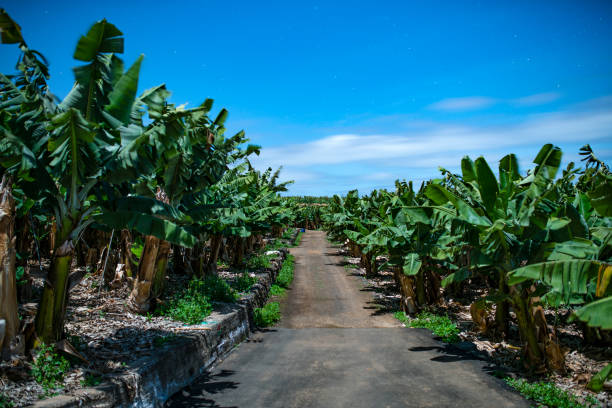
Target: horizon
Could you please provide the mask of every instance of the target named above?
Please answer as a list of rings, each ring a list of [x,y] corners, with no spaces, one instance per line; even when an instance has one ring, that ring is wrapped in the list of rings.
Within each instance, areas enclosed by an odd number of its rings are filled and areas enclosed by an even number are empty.
[[[494,169],[497,160],[509,153],[517,154],[524,175],[542,144],[552,143],[564,149],[563,167],[571,160],[579,164],[578,148],[589,143],[598,157],[609,163],[612,153],[612,2],[540,2],[506,2],[493,4],[438,2],[438,6],[395,3],[382,8],[363,3],[258,5],[186,2],[177,7],[169,4],[150,6],[143,2],[122,3],[111,1],[103,5],[35,2],[29,3],[10,2],[3,6],[20,25],[27,43],[50,60],[51,90],[62,99],[73,84],[72,67],[80,64],[71,58],[77,41],[95,21],[106,18],[125,33],[124,63],[129,67],[141,53],[145,53],[138,92],[165,82],[172,92],[171,103],[196,106],[209,96],[215,100],[213,115],[223,107],[229,109],[228,136],[244,128],[252,143],[262,145],[262,155],[252,160],[258,170],[283,166],[281,180],[295,180],[286,195],[332,196],[357,188],[362,193],[381,188],[392,189],[396,178],[419,182],[439,176],[439,165],[455,172],[463,156],[484,156]],[[19,51],[13,46],[0,46],[1,72],[13,72]]]

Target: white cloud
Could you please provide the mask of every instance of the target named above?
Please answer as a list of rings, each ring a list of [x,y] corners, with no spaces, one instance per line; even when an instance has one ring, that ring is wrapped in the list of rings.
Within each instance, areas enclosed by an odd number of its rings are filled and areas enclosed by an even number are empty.
[[[445,99],[430,105],[429,108],[431,109],[445,111],[463,111],[481,109],[492,105],[496,103],[496,99],[485,97],[463,97],[461,98],[451,98]]]
[[[531,115],[521,122],[502,126],[485,126],[431,122],[421,122],[418,126],[401,128],[395,133],[360,133],[354,130],[350,133],[334,134],[305,143],[263,148],[260,156],[253,159],[253,164],[258,168],[285,166],[281,178],[296,180],[290,189],[290,194],[328,194],[345,192],[355,187],[366,192],[373,188],[392,187],[396,178],[419,180],[438,176],[438,165],[456,171],[464,154],[474,158],[483,154],[492,165],[504,155],[511,152],[516,153],[526,169],[540,147],[547,142],[559,145],[564,151],[565,162],[577,159],[578,148],[587,143],[592,144],[601,158],[605,160],[612,158],[612,106],[604,106],[588,112],[582,109],[555,113]]]
[[[429,109],[444,111],[455,112],[475,110],[486,108],[498,104],[508,104],[515,107],[532,107],[547,104],[559,99],[561,95],[555,92],[546,92],[513,99],[505,99],[477,96],[471,97],[449,98],[439,101],[428,106]]]
[[[550,92],[546,93],[541,93],[532,95],[510,100],[510,104],[521,107],[525,107],[536,106],[545,104],[553,102],[559,99],[562,96],[558,93],[554,92]]]
[[[606,139],[612,139],[612,111],[584,114],[555,114],[539,115],[532,119],[519,125],[499,127],[483,128],[469,126],[437,124],[428,129],[400,135],[372,135],[342,134],[325,137],[308,143],[268,148],[264,148],[260,157],[253,159],[254,163],[270,165],[274,167],[284,165],[289,168],[319,165],[329,165],[358,162],[373,162],[380,163],[393,159],[396,166],[399,160],[409,167],[430,167],[445,157],[453,158],[460,154],[473,152],[477,154],[519,146],[578,141],[590,141]]]

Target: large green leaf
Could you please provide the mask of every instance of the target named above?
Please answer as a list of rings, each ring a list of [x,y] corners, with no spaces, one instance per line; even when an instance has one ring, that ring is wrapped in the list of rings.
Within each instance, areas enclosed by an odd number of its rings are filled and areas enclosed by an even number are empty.
[[[419,271],[421,267],[422,263],[418,254],[414,253],[410,253],[404,257],[403,274],[410,276],[416,275]]]
[[[612,174],[608,175],[598,175],[594,181],[596,185],[594,189],[587,194],[591,200],[591,204],[599,214],[605,217],[612,217]]]
[[[560,148],[551,144],[546,144],[541,149],[533,162],[537,165],[534,171],[535,176],[541,175],[550,180],[554,179],[561,163],[562,156],[562,152]]]
[[[596,281],[600,270],[611,266],[605,263],[593,260],[561,260],[557,261],[542,262],[515,269],[508,273],[508,285],[515,285],[530,280],[539,280],[552,287],[552,291],[556,292],[562,296],[566,303],[569,303],[571,298],[577,295],[584,295],[588,293],[588,284]]]
[[[186,247],[193,247],[197,242],[197,238],[186,229],[170,221],[148,214],[130,211],[107,211],[95,217],[96,222],[117,230],[124,229],[132,229],[144,235],[151,235],[170,242],[174,244]]]
[[[476,174],[476,168],[473,161],[467,156],[466,156],[462,158],[461,163],[462,174],[464,181],[470,183],[468,182],[474,181],[477,179]]]
[[[109,95],[109,104],[105,107],[106,111],[126,125],[129,123],[132,108],[137,90],[141,63],[143,59],[142,54],[124,75],[123,74],[115,85],[112,91]]]
[[[92,61],[98,53],[123,53],[124,41],[122,32],[104,19],[94,24],[89,30],[88,33],[80,38],[77,44],[73,57],[78,60],[88,62]]]
[[[24,40],[21,33],[21,28],[8,14],[4,9],[0,9],[0,27],[1,43],[8,44],[21,43],[25,44]]]
[[[575,311],[576,318],[584,322],[589,326],[599,328],[606,330],[612,330],[612,296],[607,297],[590,303]]]
[[[494,174],[486,161],[483,157],[476,158],[475,164],[478,187],[482,201],[489,214],[493,213],[497,197],[499,190],[497,181]]]
[[[510,154],[505,156],[500,160],[499,168],[500,189],[505,190],[510,186],[512,182],[520,179],[519,167],[517,158],[514,154]]]
[[[492,225],[491,221],[486,217],[477,213],[475,209],[462,199],[452,193],[442,186],[437,184],[431,184],[426,187],[425,193],[428,198],[432,199],[436,204],[440,205],[447,201],[451,203],[456,209],[459,216],[465,221],[474,225],[488,227]]]

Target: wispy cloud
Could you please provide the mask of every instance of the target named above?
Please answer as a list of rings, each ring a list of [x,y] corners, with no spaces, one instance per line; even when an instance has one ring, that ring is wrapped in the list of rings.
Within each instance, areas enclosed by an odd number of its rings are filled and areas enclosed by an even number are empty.
[[[261,155],[252,161],[257,168],[284,166],[283,177],[297,181],[290,191],[297,193],[324,194],[346,191],[355,187],[365,190],[392,185],[395,178],[420,179],[437,176],[438,165],[455,170],[465,154],[475,157],[483,154],[492,164],[506,154],[512,152],[517,153],[524,164],[529,163],[537,149],[546,143],[554,143],[563,147],[567,157],[575,161],[577,148],[587,142],[600,147],[598,151],[606,161],[612,148],[612,107],[590,111],[570,111],[547,114],[532,115],[522,122],[504,126],[480,126],[431,122],[412,129],[403,129],[400,133],[368,134],[351,133],[335,134],[306,143],[264,148]]]
[[[516,107],[532,107],[547,104],[558,100],[562,95],[555,92],[547,92],[511,99],[484,97],[480,96],[453,98],[447,98],[432,104],[428,108],[433,110],[453,112],[470,111],[482,109],[490,107],[494,105],[505,104]]]
[[[523,97],[510,100],[510,104],[515,106],[524,107],[537,106],[547,104],[553,102],[557,100],[561,97],[561,94],[554,92],[550,92],[546,93],[541,93]]]
[[[430,105],[429,108],[434,110],[449,111],[466,111],[480,109],[491,106],[496,103],[496,99],[485,97],[463,97],[459,98],[447,98]]]

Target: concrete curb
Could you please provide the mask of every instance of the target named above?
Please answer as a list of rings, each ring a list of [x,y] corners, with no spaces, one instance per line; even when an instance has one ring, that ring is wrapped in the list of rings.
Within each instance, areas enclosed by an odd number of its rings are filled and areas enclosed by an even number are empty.
[[[132,368],[128,372],[111,377],[109,381],[92,388],[83,388],[70,395],[60,395],[37,402],[29,407],[39,408],[106,407],[162,407],[171,396],[192,382],[230,352],[236,345],[246,339],[254,329],[253,310],[264,305],[267,301],[270,288],[277,276],[288,253],[287,249],[282,249],[281,255],[265,273],[257,274],[258,282],[251,288],[250,292],[235,304],[225,305],[220,312],[216,325],[210,330],[206,330],[181,334],[158,350],[155,355],[144,357],[131,364]]]

